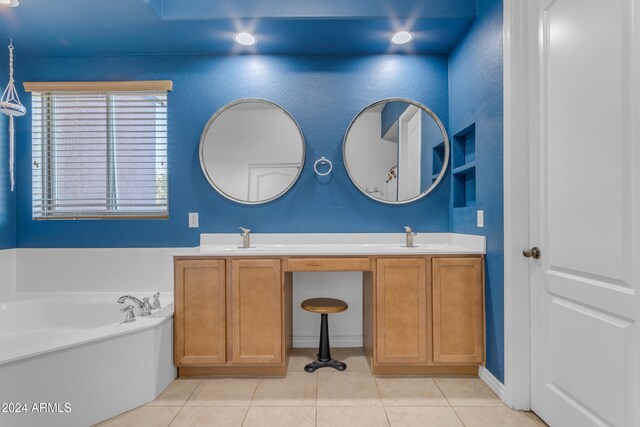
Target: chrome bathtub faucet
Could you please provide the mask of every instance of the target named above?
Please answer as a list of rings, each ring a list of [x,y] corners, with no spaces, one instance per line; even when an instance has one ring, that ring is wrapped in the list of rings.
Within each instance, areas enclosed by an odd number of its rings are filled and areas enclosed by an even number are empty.
[[[124,323],[129,323],[135,321],[135,315],[133,311],[134,309],[133,305],[129,305],[120,310],[125,313],[125,318]]]
[[[410,226],[404,226],[405,231],[406,235],[406,247],[414,247],[414,240],[413,238],[418,234],[414,232],[413,232]]]
[[[141,302],[139,299],[129,295],[121,296],[117,301],[118,303],[123,304],[128,299],[135,303],[141,311],[140,316],[147,316],[151,314],[152,307],[147,296]]]
[[[246,248],[245,249],[250,247],[250,229],[242,228],[244,227],[238,227],[241,231],[242,241],[242,248]]]
[[[153,299],[152,310],[156,310],[162,308],[160,301],[160,292],[157,292],[157,293],[153,295],[154,301]]]

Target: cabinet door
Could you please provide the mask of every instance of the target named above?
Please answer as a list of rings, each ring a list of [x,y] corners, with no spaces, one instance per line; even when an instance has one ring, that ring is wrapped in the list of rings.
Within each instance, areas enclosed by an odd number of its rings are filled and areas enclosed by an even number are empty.
[[[176,260],[175,265],[175,301],[174,358],[176,366],[185,365],[203,365],[224,364],[226,360],[225,335],[225,262],[221,260]]]
[[[280,364],[282,360],[283,337],[282,316],[282,283],[280,259],[233,259],[232,264],[232,293],[233,315],[233,353],[232,360],[233,364]]]
[[[390,259],[377,259],[376,308],[376,339],[377,359],[378,363],[425,363],[427,359],[426,286],[426,262],[424,258],[408,259]]]
[[[484,360],[484,311],[482,258],[434,258],[432,263],[433,309],[433,357],[435,363],[473,363],[481,364]]]

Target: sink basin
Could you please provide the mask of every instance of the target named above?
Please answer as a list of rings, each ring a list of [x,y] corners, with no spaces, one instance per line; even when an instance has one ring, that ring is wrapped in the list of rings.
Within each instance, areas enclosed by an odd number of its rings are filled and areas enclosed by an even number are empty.
[[[431,245],[418,244],[414,244],[414,246],[410,247],[404,246],[406,245],[401,245],[400,247],[407,250],[418,249],[436,249],[437,246]]]
[[[235,247],[230,247],[222,249],[224,251],[263,251],[267,248],[261,247],[251,246],[248,248],[246,248],[239,246]]]
[[[237,253],[246,252],[258,252],[265,251],[268,247],[260,246],[261,247],[252,246],[248,248],[244,248],[237,246],[207,246],[202,248],[201,248],[200,252],[204,253],[227,252],[239,252]]]
[[[213,252],[234,253],[238,254],[256,252],[274,252],[279,253],[286,249],[293,250],[293,253],[306,253],[318,251],[323,253],[340,252],[357,253],[361,251],[369,251],[376,249],[383,251],[398,252],[436,249],[436,246],[432,245],[417,244],[412,247],[408,247],[401,244],[377,244],[359,243],[357,244],[341,244],[333,245],[329,244],[299,245],[267,244],[259,244],[246,248],[234,245],[217,246],[217,245],[202,247],[201,252],[206,253]]]

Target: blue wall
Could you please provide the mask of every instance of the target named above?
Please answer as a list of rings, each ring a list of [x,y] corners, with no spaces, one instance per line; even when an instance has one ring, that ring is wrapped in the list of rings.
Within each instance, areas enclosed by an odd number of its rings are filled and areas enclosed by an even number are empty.
[[[15,212],[15,193],[10,192],[9,164],[9,118],[5,115],[0,113],[0,249],[14,248],[16,243]],[[6,51],[0,51],[0,84],[0,96],[8,82],[8,75],[7,68]],[[15,120],[17,126],[25,122],[23,119],[19,118]]]
[[[31,221],[31,192],[30,115],[18,121],[17,247],[144,247],[197,246],[200,232],[236,232],[239,225],[249,227],[255,232],[402,232],[401,225],[409,224],[420,232],[459,232],[487,235],[486,281],[487,367],[500,381],[504,380],[503,277],[503,211],[502,0],[479,0],[477,20],[451,55],[299,56],[201,56],[184,55],[162,56],[20,57],[18,81],[172,79],[175,90],[169,95],[169,190],[170,216],[169,220],[55,221]],[[349,180],[342,161],[342,138],[352,118],[365,106],[384,97],[407,97],[425,104],[435,112],[452,135],[475,122],[477,207],[457,209],[452,208],[450,171],[440,186],[424,200],[404,206],[391,206],[380,204],[361,194]],[[198,155],[200,133],[210,116],[227,102],[244,97],[260,97],[274,101],[289,111],[298,122],[306,138],[307,159],[300,180],[287,195],[269,204],[258,206],[237,205],[218,195],[207,183],[200,169]],[[0,213],[6,207],[5,221],[0,245],[12,246],[14,241],[12,196],[3,194],[0,187]],[[313,174],[312,163],[322,155],[334,162],[334,172],[329,180],[320,180]],[[187,212],[200,212],[200,229],[187,229]],[[485,210],[485,228],[476,228],[476,208]],[[30,108],[30,97],[22,94],[25,105]]]
[[[487,235],[486,272],[487,367],[500,381],[504,381],[504,321],[503,194],[503,74],[502,37],[503,25],[502,0],[478,0],[478,17],[469,32],[450,56],[449,65],[450,109],[450,135],[454,135],[475,122],[476,168],[476,206],[472,208],[451,208],[451,230],[455,232]],[[476,210],[485,210],[485,228],[476,228]]]
[[[129,220],[31,221],[31,191],[30,116],[21,119],[18,137],[18,175],[19,183],[17,205],[18,247],[139,247],[196,246],[202,232],[237,232],[237,226],[249,227],[255,232],[402,232],[402,226],[408,224],[418,231],[443,232],[449,230],[450,177],[428,197],[418,202],[400,207],[380,204],[361,194],[349,180],[342,162],[342,138],[352,118],[364,107],[377,100],[387,97],[407,97],[429,106],[448,125],[448,58],[440,55],[425,56],[386,55],[358,56],[208,56],[173,55],[169,56],[21,57],[18,81],[123,80],[172,79],[175,88],[169,96],[169,196],[170,216],[169,220]],[[208,184],[201,171],[198,158],[198,147],[201,131],[211,115],[226,103],[242,97],[261,97],[276,102],[289,111],[298,122],[306,138],[307,158],[300,180],[285,196],[266,205],[246,206],[235,204],[218,195]],[[313,172],[313,161],[324,155],[335,164],[330,182],[319,181]],[[200,212],[200,229],[187,229],[188,212]],[[25,105],[30,106],[30,96],[24,94]]]

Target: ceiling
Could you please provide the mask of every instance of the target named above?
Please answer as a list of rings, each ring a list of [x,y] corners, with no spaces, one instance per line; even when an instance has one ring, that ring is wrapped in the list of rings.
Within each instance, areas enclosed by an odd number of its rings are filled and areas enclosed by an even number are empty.
[[[476,17],[476,0],[20,0],[20,6],[15,8],[0,7],[0,39],[13,39],[17,55],[73,55],[156,54],[223,54],[246,53],[283,54],[357,54],[392,53],[449,53]],[[233,42],[232,36],[239,31],[253,32],[259,41],[255,46],[241,47]],[[401,46],[391,45],[388,40],[394,31],[409,30],[416,36],[411,43]]]

